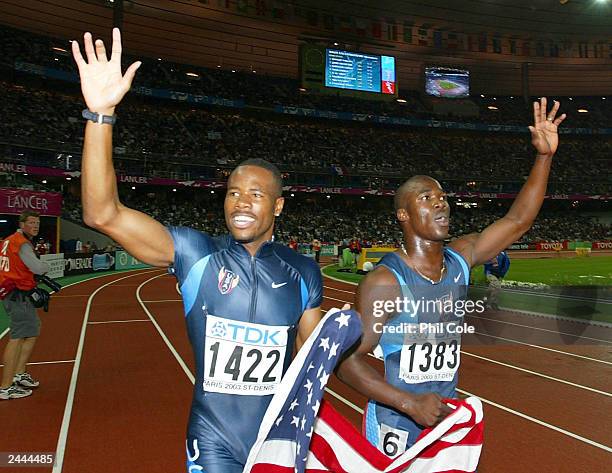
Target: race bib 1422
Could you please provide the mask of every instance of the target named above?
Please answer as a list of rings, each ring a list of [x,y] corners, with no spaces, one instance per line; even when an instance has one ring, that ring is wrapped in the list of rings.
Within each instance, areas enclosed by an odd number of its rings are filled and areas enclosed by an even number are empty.
[[[281,379],[288,338],[288,326],[270,326],[232,320],[208,314],[206,328],[203,389],[207,392],[212,392],[245,395],[272,395]]]

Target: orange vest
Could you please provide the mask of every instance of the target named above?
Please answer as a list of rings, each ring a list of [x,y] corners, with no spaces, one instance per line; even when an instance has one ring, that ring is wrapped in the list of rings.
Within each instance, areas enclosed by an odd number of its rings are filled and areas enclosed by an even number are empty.
[[[36,283],[34,279],[34,274],[25,264],[19,256],[19,251],[23,244],[31,244],[29,240],[20,232],[16,232],[0,242],[0,282],[9,279],[14,281],[18,289],[23,290],[30,290],[36,287]]]

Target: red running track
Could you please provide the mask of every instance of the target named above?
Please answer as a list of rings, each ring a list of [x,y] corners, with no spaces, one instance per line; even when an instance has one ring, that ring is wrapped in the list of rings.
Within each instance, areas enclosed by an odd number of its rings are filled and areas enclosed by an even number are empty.
[[[32,360],[31,373],[41,380],[41,387],[29,398],[0,402],[0,452],[57,452],[59,460],[55,468],[0,468],[0,473],[17,472],[91,473],[124,472],[172,473],[185,471],[184,434],[191,397],[193,364],[175,280],[158,269],[106,276],[69,287],[53,299],[51,311],[43,316],[43,330]],[[480,334],[464,337],[460,383],[461,392],[477,395],[485,402],[486,438],[479,472],[601,472],[609,470],[612,458],[610,426],[612,419],[612,329],[598,328],[523,315],[495,312],[470,320]],[[330,380],[330,400],[358,427],[365,399],[335,379]],[[325,279],[325,309],[353,300],[354,285]],[[382,362],[372,357],[371,363],[382,371]],[[6,336],[0,342],[3,350]]]

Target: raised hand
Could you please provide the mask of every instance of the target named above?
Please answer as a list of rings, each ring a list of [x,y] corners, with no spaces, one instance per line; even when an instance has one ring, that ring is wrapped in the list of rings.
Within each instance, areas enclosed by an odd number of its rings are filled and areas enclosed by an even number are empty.
[[[533,102],[534,114],[534,125],[528,127],[531,133],[532,143],[539,155],[551,156],[555,154],[558,146],[558,127],[566,117],[566,113],[556,118],[555,118],[561,104],[556,100],[551,110],[547,115],[547,99],[543,96],[539,102]]]
[[[97,39],[94,46],[90,32],[84,33],[84,45],[87,61],[83,60],[77,40],[72,41],[72,53],[79,70],[82,92],[88,108],[93,112],[106,115],[113,115],[115,107],[129,90],[137,69],[142,65],[140,61],[135,62],[129,66],[123,76],[121,70],[121,56],[122,50],[120,30],[114,27],[111,58],[109,62],[103,40]]]

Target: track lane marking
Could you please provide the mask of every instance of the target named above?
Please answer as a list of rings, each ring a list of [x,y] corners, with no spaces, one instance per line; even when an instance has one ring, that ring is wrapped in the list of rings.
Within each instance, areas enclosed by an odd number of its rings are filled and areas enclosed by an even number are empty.
[[[608,452],[612,452],[612,448],[581,436],[561,428],[514,410],[506,407],[494,402],[478,397],[485,403],[510,413],[524,419],[550,429],[574,439],[590,445]],[[178,353],[174,348],[171,342],[166,337],[161,328],[159,328],[160,334],[175,357],[183,368],[193,385],[195,378]],[[350,401],[326,387],[325,391],[329,393],[334,397],[363,415],[363,410]],[[476,396],[476,395],[463,390],[457,389],[461,394]],[[371,354],[368,355],[380,361],[380,359]],[[146,308],[147,313],[151,313]]]
[[[523,327],[557,334],[573,336],[573,337],[586,339],[605,343],[612,344],[612,341],[594,338],[575,334],[540,328],[535,326],[525,325],[499,320],[475,316],[470,314],[469,317],[480,318],[484,320],[491,320],[495,322],[505,324]],[[322,273],[323,277],[345,284],[356,286],[358,285],[358,283],[347,281]],[[550,315],[550,320],[564,320],[581,323],[581,320],[569,318],[558,318],[560,317]],[[507,310],[524,315],[529,315],[531,314],[536,315],[536,313],[525,311],[520,311],[512,309]],[[355,294],[355,292],[333,288],[333,287],[324,285],[324,287],[333,290],[345,292],[351,294]]]
[[[63,360],[51,361],[31,362],[27,363],[28,367],[30,365],[39,365],[56,364],[60,364],[71,363],[75,362],[74,358],[73,360]],[[0,368],[4,366],[4,364],[0,364]]]
[[[598,359],[563,351],[550,348],[539,345],[531,344],[512,339],[505,338],[491,335],[479,332],[474,332],[477,334],[490,337],[495,338],[503,339],[509,341],[519,344],[528,346],[533,348],[555,352],[557,353],[575,357],[605,364],[612,365],[612,362],[607,361]],[[344,303],[352,304],[350,302],[341,299],[333,298],[327,296],[323,296],[324,299],[328,299]],[[471,354],[462,350],[461,350],[461,353]],[[517,369],[521,369],[523,368],[514,367]],[[585,388],[588,389],[593,389],[591,388]]]
[[[481,400],[482,402],[490,405],[522,418],[560,433],[608,452],[612,452],[612,447],[601,444],[592,440],[538,419],[523,413],[486,399],[482,397],[464,390],[457,388],[457,391],[468,396],[474,396]],[[382,363],[383,360],[368,352],[368,356],[369,356]]]
[[[84,344],[86,331],[90,312],[93,299],[100,290],[117,282],[125,279],[156,271],[149,271],[139,272],[110,281],[97,288],[89,297],[84,314],[78,346],[70,381],[69,388],[56,449],[56,459],[51,473],[61,473],[62,471],[67,440],[77,383]]]
[[[569,431],[553,425],[533,417],[499,404],[476,395],[461,389],[457,388],[457,391],[468,396],[474,396],[481,400],[482,402],[519,417],[547,428],[585,443],[610,453],[612,453],[612,447],[607,446]]]
[[[512,339],[497,336],[479,332],[474,332],[475,334],[489,337],[506,341],[539,349],[553,352],[569,356],[571,356],[587,360],[604,364],[612,365],[612,362],[607,361],[573,353],[542,346],[528,343]]]
[[[164,300],[143,300],[144,303],[156,303],[173,302],[183,302],[183,300],[181,299],[168,299]]]
[[[136,298],[158,332],[162,339],[177,361],[193,385],[195,382],[195,377],[178,352],[177,352],[168,338],[149,310],[140,296],[140,292],[143,287],[150,282],[158,278],[166,275],[165,273],[151,278],[143,282],[136,290]]]
[[[99,275],[79,281],[75,281],[75,282],[63,285],[62,289],[87,282],[92,280],[99,279],[105,277],[111,277],[122,273],[116,273]],[[9,332],[9,328],[6,328],[0,335],[0,340]],[[61,295],[54,295],[51,297],[70,297],[72,296]],[[130,270],[130,272],[132,271],[134,270]]]
[[[533,326],[504,321],[491,318],[483,317],[470,314],[469,313],[468,317],[481,319],[484,320],[516,326],[525,328],[529,328],[535,330],[548,332],[563,335],[573,336],[573,337],[586,339],[609,344],[612,344],[612,341],[608,340],[594,338],[570,333],[557,331]]]
[[[114,324],[119,323],[146,322],[150,322],[150,320],[148,319],[130,319],[128,320],[122,320],[102,321],[88,322],[89,325]]]

